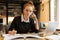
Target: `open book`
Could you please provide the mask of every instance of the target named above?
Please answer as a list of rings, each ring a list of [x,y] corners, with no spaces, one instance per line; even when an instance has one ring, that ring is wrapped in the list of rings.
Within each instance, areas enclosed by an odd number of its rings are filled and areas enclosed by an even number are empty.
[[[36,34],[14,34],[16,35],[5,34],[6,35],[2,35],[4,36],[4,40],[9,40],[13,39],[24,38],[24,39],[29,38],[42,38]]]

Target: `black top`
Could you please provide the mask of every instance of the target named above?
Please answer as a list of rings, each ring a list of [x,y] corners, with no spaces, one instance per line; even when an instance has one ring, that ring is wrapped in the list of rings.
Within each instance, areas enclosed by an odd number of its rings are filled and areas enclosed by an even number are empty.
[[[35,33],[39,31],[37,29],[36,31],[35,25],[33,19],[29,18],[29,22],[21,22],[21,16],[16,16],[18,17],[15,17],[9,29],[10,31],[14,29],[17,30],[17,33],[26,33],[31,32],[29,33],[35,32]]]

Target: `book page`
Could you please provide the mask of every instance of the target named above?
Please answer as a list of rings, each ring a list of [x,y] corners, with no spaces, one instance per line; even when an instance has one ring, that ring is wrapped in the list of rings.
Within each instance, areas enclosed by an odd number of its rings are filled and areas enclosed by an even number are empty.
[[[21,37],[24,37],[24,35],[21,36],[20,34],[11,35],[9,34],[5,34],[4,36],[4,40],[9,40]]]
[[[26,38],[41,38],[39,35],[35,34],[26,34],[26,36],[25,34]]]
[[[7,34],[3,35],[5,40],[9,40],[19,38],[24,38],[22,39],[27,38],[31,38],[29,37],[34,38],[42,38],[40,36],[33,34],[16,34],[14,35]]]

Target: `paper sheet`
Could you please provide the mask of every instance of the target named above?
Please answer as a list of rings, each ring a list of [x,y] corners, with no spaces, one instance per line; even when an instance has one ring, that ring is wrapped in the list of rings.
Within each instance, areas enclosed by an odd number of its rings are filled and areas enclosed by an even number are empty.
[[[58,35],[49,35],[51,36],[46,36],[46,38],[48,38],[50,40],[60,40],[60,36]]]

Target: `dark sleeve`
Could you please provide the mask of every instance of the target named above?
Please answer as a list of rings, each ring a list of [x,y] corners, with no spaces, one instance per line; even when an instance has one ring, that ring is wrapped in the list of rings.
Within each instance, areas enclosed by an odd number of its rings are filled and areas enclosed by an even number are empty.
[[[36,33],[40,32],[38,31],[40,30],[37,30],[35,26],[34,21],[32,18],[30,23],[31,27],[31,30]]]
[[[17,27],[17,22],[18,18],[16,17],[15,17],[12,22],[9,29],[7,30],[10,31],[12,30],[16,28],[14,27]]]

